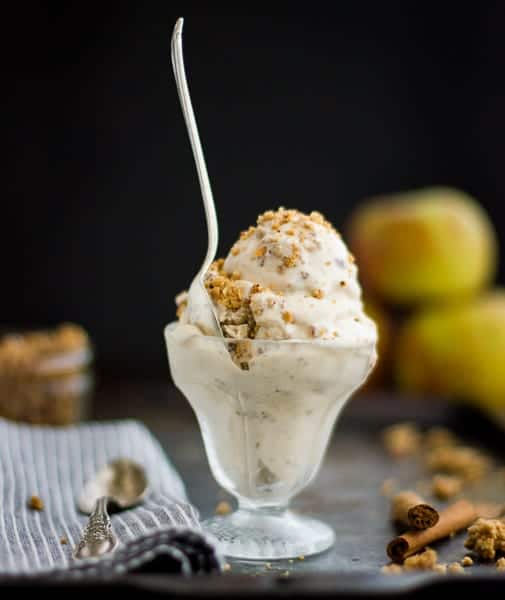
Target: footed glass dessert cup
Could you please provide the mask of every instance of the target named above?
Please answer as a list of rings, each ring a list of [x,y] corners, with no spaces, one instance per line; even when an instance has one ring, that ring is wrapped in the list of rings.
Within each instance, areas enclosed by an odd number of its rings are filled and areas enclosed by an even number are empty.
[[[364,381],[375,361],[375,344],[366,340],[351,347],[335,340],[242,340],[205,336],[193,325],[174,323],[166,327],[165,334],[172,377],[191,405],[199,423],[210,467],[218,483],[237,498],[239,509],[229,515],[213,517],[203,523],[203,528],[217,538],[222,553],[231,557],[253,560],[279,559],[322,552],[334,543],[334,531],[324,523],[291,512],[288,507],[291,499],[310,483],[318,472],[336,419],[349,397]]]

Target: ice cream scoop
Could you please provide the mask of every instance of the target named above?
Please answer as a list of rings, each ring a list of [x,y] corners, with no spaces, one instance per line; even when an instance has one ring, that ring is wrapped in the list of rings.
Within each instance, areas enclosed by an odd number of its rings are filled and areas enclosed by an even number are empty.
[[[276,211],[268,211],[258,217],[257,224],[242,233],[225,258],[214,262],[205,277],[205,284],[212,299],[225,336],[237,339],[307,339],[338,340],[346,345],[357,346],[376,342],[376,326],[364,313],[354,258],[336,230],[319,212],[313,212],[307,215],[298,211],[281,208]],[[185,312],[185,302],[192,302],[193,290],[180,298],[182,321],[197,325],[190,312]]]

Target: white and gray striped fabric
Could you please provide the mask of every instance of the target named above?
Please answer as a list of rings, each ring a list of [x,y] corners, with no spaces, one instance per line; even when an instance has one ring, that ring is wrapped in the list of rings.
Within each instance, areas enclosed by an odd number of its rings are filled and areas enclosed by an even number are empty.
[[[76,507],[76,499],[84,484],[107,462],[118,457],[129,457],[146,467],[151,492],[141,506],[112,516],[113,528],[123,546],[134,540],[169,529],[200,531],[197,511],[188,503],[181,478],[167,459],[160,445],[144,426],[134,421],[124,421],[96,424],[92,423],[64,428],[55,428],[17,424],[0,419],[0,575],[29,574],[42,574],[75,566],[75,562],[72,558],[72,549],[77,544],[87,517],[79,513]],[[34,494],[43,500],[44,508],[41,512],[28,508],[28,500]],[[67,545],[61,545],[62,536],[68,540]]]

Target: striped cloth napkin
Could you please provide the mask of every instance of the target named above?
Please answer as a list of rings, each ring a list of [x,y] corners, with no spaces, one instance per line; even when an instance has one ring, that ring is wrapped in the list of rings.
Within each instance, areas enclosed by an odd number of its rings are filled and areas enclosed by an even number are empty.
[[[196,572],[219,570],[221,564],[212,543],[201,531],[196,510],[188,501],[182,481],[153,436],[143,425],[135,421],[84,424],[65,428],[56,428],[16,424],[0,418],[0,576],[15,575],[85,575],[116,574],[156,566],[158,570],[188,574]],[[78,513],[76,500],[85,483],[106,463],[119,457],[131,458],[146,468],[150,492],[142,505],[111,516],[113,529],[121,544],[117,551],[100,559],[74,560],[71,553],[79,540],[88,516]],[[32,510],[27,504],[34,494],[43,501],[43,510]]]

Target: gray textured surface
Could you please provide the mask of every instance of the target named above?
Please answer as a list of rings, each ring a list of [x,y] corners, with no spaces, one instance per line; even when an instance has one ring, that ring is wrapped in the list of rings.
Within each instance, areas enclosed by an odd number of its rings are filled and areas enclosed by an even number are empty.
[[[408,590],[420,584],[428,584],[439,576],[429,574],[395,577],[380,575],[380,567],[388,562],[385,548],[394,531],[388,520],[388,500],[380,493],[384,479],[394,478],[403,487],[410,487],[427,477],[416,460],[393,461],[383,452],[378,433],[384,425],[406,419],[417,420],[421,425],[446,424],[473,442],[480,442],[495,454],[496,461],[500,461],[499,450],[504,447],[504,432],[496,429],[484,417],[437,402],[411,400],[401,397],[375,395],[357,398],[351,401],[336,426],[326,458],[318,476],[312,484],[294,500],[291,508],[324,520],[335,529],[337,541],[332,549],[320,555],[302,560],[273,562],[269,568],[264,562],[248,563],[231,561],[233,575],[256,575],[250,584],[261,590],[265,580],[280,576],[293,578],[291,585],[305,587],[309,580],[327,583],[324,589],[343,593],[385,591],[392,593]],[[183,397],[167,383],[100,389],[92,413],[95,418],[132,416],[143,419],[158,437],[185,481],[190,498],[200,511],[203,518],[210,516],[219,500],[232,500],[216,484],[209,470],[196,420]],[[493,477],[469,492],[474,499],[505,501],[505,478]],[[460,560],[465,554],[463,545],[464,535],[460,534],[453,539],[436,544],[442,563]],[[495,576],[494,567],[486,565],[475,565],[470,571],[473,576]]]

